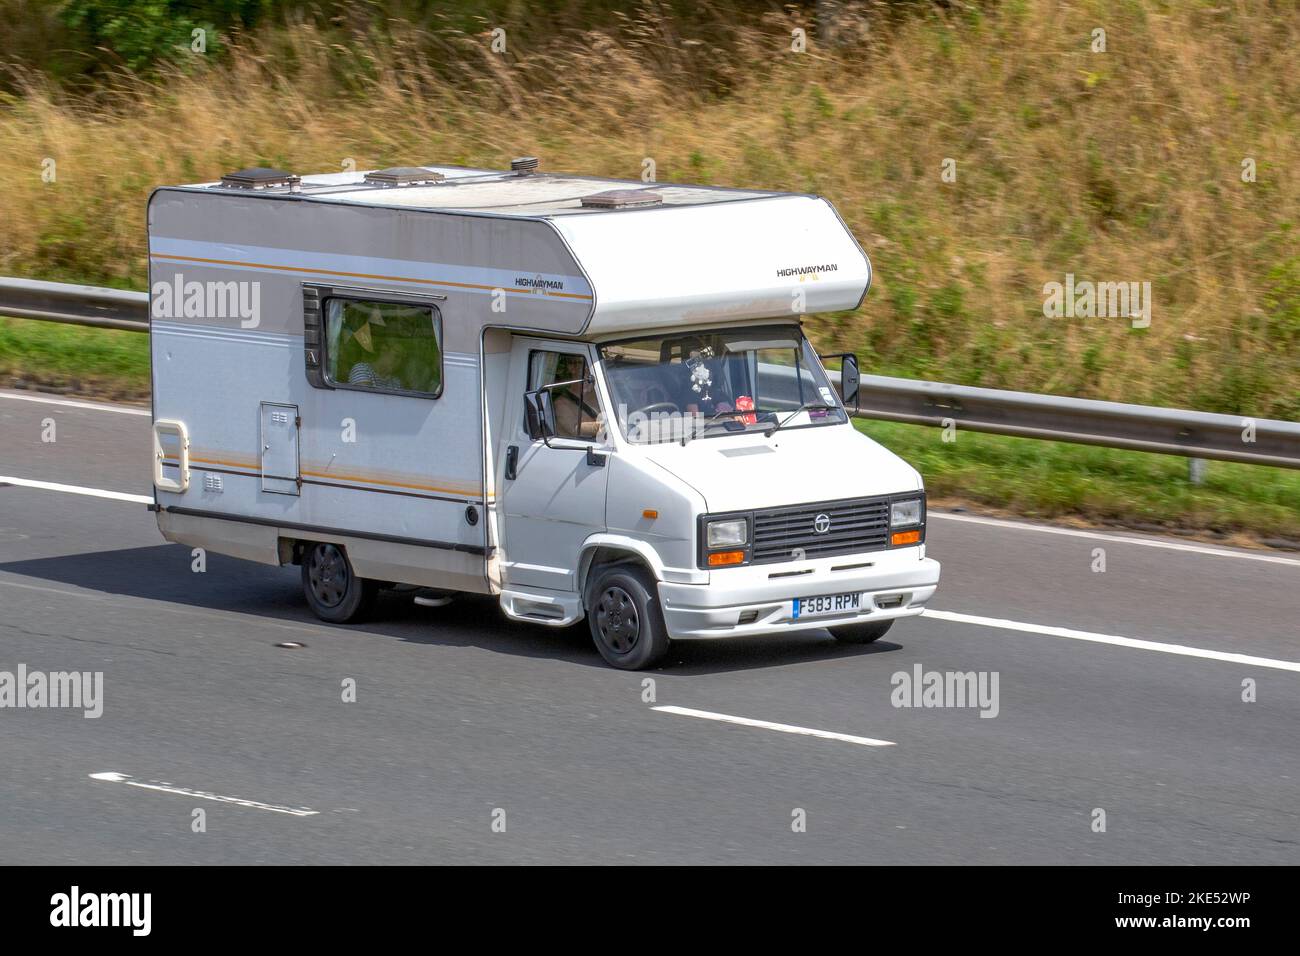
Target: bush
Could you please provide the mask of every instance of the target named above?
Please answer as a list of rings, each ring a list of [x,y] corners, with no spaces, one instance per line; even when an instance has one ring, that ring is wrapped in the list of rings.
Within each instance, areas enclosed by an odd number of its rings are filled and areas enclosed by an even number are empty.
[[[284,4],[281,0],[210,0],[203,2],[188,0],[69,0],[61,7],[61,17],[98,60],[108,53],[133,73],[142,74],[152,72],[163,62],[175,62],[194,50],[195,31],[204,30],[202,53],[215,54],[220,50],[219,32],[234,28],[247,29]]]

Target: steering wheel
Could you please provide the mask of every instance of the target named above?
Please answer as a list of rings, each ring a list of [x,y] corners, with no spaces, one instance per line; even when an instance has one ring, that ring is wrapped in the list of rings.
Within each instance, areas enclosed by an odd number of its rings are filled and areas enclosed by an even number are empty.
[[[634,415],[649,415],[657,411],[666,411],[675,413],[680,411],[679,407],[675,402],[669,401],[660,401],[642,407],[631,413]]]

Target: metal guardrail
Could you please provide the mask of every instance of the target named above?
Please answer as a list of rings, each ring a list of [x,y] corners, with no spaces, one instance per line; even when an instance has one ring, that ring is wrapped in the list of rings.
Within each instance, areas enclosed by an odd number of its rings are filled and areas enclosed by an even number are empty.
[[[965,386],[863,374],[856,413],[860,417],[1041,439],[1217,460],[1300,468],[1300,423]],[[0,278],[0,315],[4,315],[134,331],[148,331],[148,294],[144,293],[22,279]]]
[[[1209,459],[1300,468],[1300,423],[1222,414],[973,387],[887,377],[863,375],[858,403],[862,417],[943,427],[952,424],[958,429]]]
[[[80,325],[135,331],[148,331],[148,293],[79,285],[0,277],[0,314]]]

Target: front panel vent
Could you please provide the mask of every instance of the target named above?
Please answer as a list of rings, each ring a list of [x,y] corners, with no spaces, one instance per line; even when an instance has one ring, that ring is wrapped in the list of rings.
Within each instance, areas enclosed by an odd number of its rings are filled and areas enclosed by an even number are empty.
[[[317,388],[330,388],[324,377],[322,352],[323,330],[323,289],[319,286],[303,284],[303,295],[304,353],[306,376],[310,384]]]
[[[886,497],[876,498],[848,499],[759,510],[754,513],[752,553],[752,563],[758,564],[886,550],[889,545],[890,523],[890,500]]]

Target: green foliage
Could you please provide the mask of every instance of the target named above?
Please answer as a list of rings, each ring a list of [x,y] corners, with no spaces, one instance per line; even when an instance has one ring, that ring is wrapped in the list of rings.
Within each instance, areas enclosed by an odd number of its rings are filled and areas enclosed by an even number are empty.
[[[30,30],[17,43],[7,43],[0,30],[0,52],[59,77],[78,71],[55,52],[65,43],[80,51],[80,70],[91,75],[122,66],[139,75],[154,74],[165,64],[190,63],[193,30],[206,29],[206,55],[217,55],[226,47],[223,37],[233,31],[261,30],[286,23],[302,22],[330,32],[349,75],[376,67],[363,56],[348,56],[360,36],[379,41],[390,37],[397,23],[428,29],[479,33],[487,23],[509,23],[514,35],[554,33],[557,28],[592,29],[625,23],[646,4],[644,0],[552,0],[534,5],[514,0],[67,0],[51,5],[68,35],[58,44],[47,44],[45,35]],[[653,5],[685,28],[714,28],[717,22],[728,22],[731,16],[753,19],[762,13],[739,0],[726,4],[701,5],[689,0],[659,0]],[[0,0],[0,27],[7,26],[8,13],[22,12],[23,0]]]
[[[203,3],[192,0],[67,0],[60,10],[63,21],[91,51],[107,50],[134,73],[147,73],[163,61],[176,61],[191,53],[195,30],[205,30],[206,54],[213,55],[220,51],[219,31],[251,27],[269,14],[289,5],[280,0],[209,0]]]
[[[149,393],[149,336],[138,332],[93,329],[42,321],[0,318],[0,386],[18,385],[50,391],[65,391],[118,399],[146,400]]]

